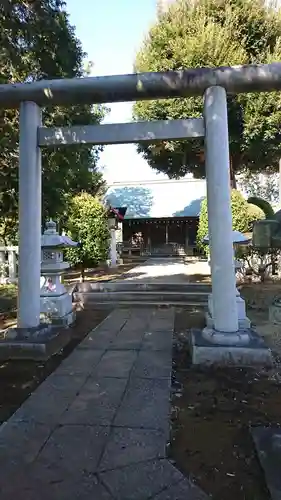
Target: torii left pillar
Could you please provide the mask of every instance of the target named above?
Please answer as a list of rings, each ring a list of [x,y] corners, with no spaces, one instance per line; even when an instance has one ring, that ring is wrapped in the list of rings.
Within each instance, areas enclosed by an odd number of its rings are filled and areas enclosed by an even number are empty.
[[[17,326],[21,328],[27,328],[38,327],[40,320],[40,276],[41,254],[41,216],[42,182],[41,152],[38,143],[38,128],[42,125],[41,110],[35,102],[22,102],[20,108],[20,128],[19,151],[19,262],[18,285],[18,311]]]

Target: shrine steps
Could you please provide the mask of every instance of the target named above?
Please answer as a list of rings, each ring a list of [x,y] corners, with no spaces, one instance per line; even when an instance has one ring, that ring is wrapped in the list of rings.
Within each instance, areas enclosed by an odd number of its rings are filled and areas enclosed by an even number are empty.
[[[77,285],[73,293],[74,302],[79,302],[85,305],[97,305],[106,304],[114,306],[119,305],[151,305],[155,306],[159,305],[170,306],[207,306],[208,295],[211,291],[211,286],[207,284],[149,283],[125,282],[96,283],[84,282]]]

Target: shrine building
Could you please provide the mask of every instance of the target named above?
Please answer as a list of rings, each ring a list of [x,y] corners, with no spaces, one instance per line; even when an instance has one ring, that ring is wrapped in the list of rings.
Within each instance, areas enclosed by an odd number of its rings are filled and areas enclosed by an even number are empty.
[[[205,180],[194,179],[188,176],[180,180],[160,179],[162,180],[114,182],[108,187],[106,198],[112,207],[127,207],[126,216],[120,226],[118,240],[123,243],[124,251],[130,254],[159,255],[172,255],[184,253],[196,254],[196,239],[201,203],[206,195],[206,185]]]

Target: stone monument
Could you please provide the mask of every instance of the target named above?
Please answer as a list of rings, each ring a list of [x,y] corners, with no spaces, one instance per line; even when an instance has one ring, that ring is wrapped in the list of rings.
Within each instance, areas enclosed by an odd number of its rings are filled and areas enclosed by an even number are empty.
[[[273,219],[266,219],[262,221],[258,221],[254,224],[253,231],[253,245],[258,248],[262,248],[264,250],[277,249],[281,249],[281,211],[279,211],[275,214]],[[274,324],[281,325],[281,294],[278,294],[273,300],[269,307],[269,322]]]

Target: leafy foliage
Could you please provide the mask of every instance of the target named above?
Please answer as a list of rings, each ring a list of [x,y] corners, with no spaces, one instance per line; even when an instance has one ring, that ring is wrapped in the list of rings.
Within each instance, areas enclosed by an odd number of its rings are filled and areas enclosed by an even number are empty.
[[[273,218],[275,213],[272,207],[269,202],[261,198],[255,197],[250,197],[247,202],[258,207],[262,210],[266,218]]]
[[[73,266],[79,265],[83,268],[96,266],[98,263],[106,261],[108,255],[109,243],[109,236],[107,212],[105,208],[101,203],[99,199],[87,193],[83,193],[74,197],[71,201],[69,208],[69,213],[66,228],[68,233],[74,241],[82,243],[78,248],[69,248],[66,252],[67,258]]]
[[[263,63],[281,59],[281,12],[265,6],[264,0],[196,0],[192,3],[188,0],[176,0],[170,7],[168,11],[159,17],[156,23],[150,30],[136,57],[135,68],[138,72],[180,70],[187,68],[225,66],[249,63]],[[232,175],[243,171],[260,172],[269,167],[276,169],[280,151],[281,97],[279,92],[255,94],[241,94],[237,96],[228,96],[228,110]],[[199,141],[167,141],[161,144],[139,145],[139,149],[152,168],[165,173],[170,177],[179,178],[191,171],[197,179],[205,176],[203,143]],[[134,118],[141,120],[176,119],[202,116],[202,98],[181,98],[175,99],[138,102],[134,107]]]
[[[262,208],[253,203],[250,203],[248,200],[247,205],[248,216],[249,222],[248,227],[248,231],[252,231],[254,222],[265,218],[266,216]]]
[[[241,175],[239,175],[239,184],[245,193],[250,197],[256,197],[261,198],[270,203],[274,203],[278,202],[279,198],[279,177],[278,173],[273,173],[271,168],[267,168],[263,174],[255,173],[248,171],[245,172]]]
[[[272,274],[276,273],[277,264],[280,259],[281,250],[278,248],[270,248],[264,249],[255,247],[251,245],[240,247],[237,253],[237,256],[242,264],[243,264],[240,270],[240,278],[246,279],[244,278],[254,277],[260,281],[260,282],[264,282]]]
[[[12,0],[8,2],[2,2],[0,8],[0,83],[28,82],[45,79],[81,77],[85,74],[84,65],[85,54],[82,49],[80,41],[76,37],[74,28],[70,25],[63,0],[39,0],[35,1]],[[68,198],[84,190],[94,195],[104,186],[102,176],[95,168],[100,149],[82,145],[81,146],[43,150],[43,217],[60,219],[66,209]],[[16,237],[17,215],[18,197],[18,153],[19,115],[18,110],[6,110],[0,109],[0,219],[1,233],[4,240],[12,240]],[[59,107],[43,110],[43,123],[48,126],[55,126],[99,123],[106,110],[100,106],[71,106],[67,108]]]
[[[241,233],[245,233],[251,230],[251,226],[253,221],[263,219],[264,215],[263,211],[258,207],[247,203],[247,202],[239,191],[233,189],[231,193],[232,226],[234,230],[240,231]],[[202,241],[204,237],[208,234],[208,222],[207,201],[206,197],[202,202],[199,220],[199,224],[197,234],[197,244],[199,248],[204,248]]]

